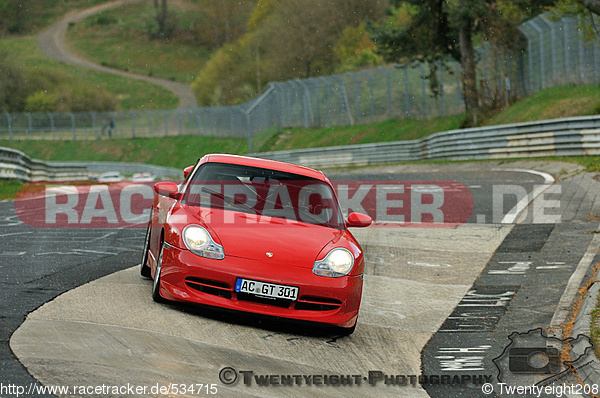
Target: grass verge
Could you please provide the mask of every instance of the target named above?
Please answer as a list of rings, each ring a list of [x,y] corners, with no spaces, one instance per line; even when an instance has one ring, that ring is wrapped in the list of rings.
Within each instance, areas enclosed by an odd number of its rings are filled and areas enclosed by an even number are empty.
[[[511,106],[499,114],[488,120],[485,124],[490,125],[524,122],[557,118],[576,116],[582,116],[596,114],[600,114],[600,85],[589,85],[577,86],[571,85],[559,86],[546,89],[521,100]]]
[[[600,357],[600,294],[597,299],[596,307],[590,314],[591,318],[590,327],[590,337],[592,341],[594,348],[595,353],[597,357]]]
[[[122,139],[116,140],[88,141],[52,141],[50,146],[48,141],[10,141],[4,140],[0,141],[0,146],[8,147],[21,150],[31,157],[43,160],[56,161],[102,161],[146,163],[163,166],[181,168],[194,164],[199,158],[208,153],[222,153],[243,154],[248,153],[247,140],[243,138],[226,138],[199,136],[179,136],[175,137]]]
[[[460,128],[464,119],[463,114],[449,117],[426,120],[389,120],[378,123],[371,124],[340,127],[312,128],[290,128],[283,129],[281,134],[271,137],[263,149],[269,151],[344,145],[348,145],[381,142],[418,139],[438,132]]]
[[[464,121],[464,115],[457,115],[448,117],[425,120],[390,120],[373,124],[342,127],[312,128],[295,128],[283,129],[281,133],[270,137],[261,150],[265,151],[286,150],[294,149],[368,143],[418,139],[437,132],[446,131],[460,128]],[[565,117],[600,114],[600,85],[593,85],[575,86],[569,85],[550,88],[519,101],[484,123],[486,125],[492,125],[525,122]]]
[[[204,154],[217,152],[239,154],[248,154],[248,147],[246,138],[231,138],[196,136],[179,136],[177,137],[121,139],[97,141],[44,141],[40,140],[24,141],[0,141],[0,145],[20,150],[35,158],[58,161],[108,161],[139,162],[180,168],[192,164]],[[461,126],[463,119],[461,115],[424,121],[412,120],[392,120],[366,125],[312,129],[292,128],[284,130],[278,134],[276,128],[271,128],[254,136],[253,151],[258,152],[338,145],[358,144],[372,142],[385,142],[421,138],[436,132],[455,129]],[[536,158],[540,160],[552,160],[578,163],[584,166],[588,172],[600,172],[600,156]],[[516,104],[504,112],[512,112],[512,115],[502,119],[507,122],[523,121],[526,108],[517,116],[517,108],[538,107],[537,102],[529,102],[520,105]],[[588,93],[596,87],[584,86],[577,90],[567,89],[571,94],[571,98],[586,97]],[[540,117],[552,117],[547,114],[531,112],[525,119],[530,122],[536,113]],[[589,103],[600,105],[600,95]],[[507,159],[506,163],[520,159]],[[444,163],[450,161],[438,161],[433,163]]]
[[[17,193],[23,185],[21,182],[9,180],[0,180],[0,200],[10,199],[14,199]]]

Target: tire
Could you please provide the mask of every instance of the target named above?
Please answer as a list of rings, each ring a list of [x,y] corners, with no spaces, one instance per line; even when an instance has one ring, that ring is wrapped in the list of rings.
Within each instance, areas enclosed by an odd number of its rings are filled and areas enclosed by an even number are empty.
[[[161,241],[160,247],[159,256],[158,256],[152,290],[152,297],[154,301],[158,303],[163,303],[167,301],[160,295],[160,290],[161,280],[160,280],[162,268],[163,253],[164,247],[163,243]]]
[[[142,277],[146,278],[151,279],[151,270],[149,266],[147,264],[149,248],[151,230],[151,226],[149,223],[147,230],[144,245],[141,263],[141,268],[140,273]]]

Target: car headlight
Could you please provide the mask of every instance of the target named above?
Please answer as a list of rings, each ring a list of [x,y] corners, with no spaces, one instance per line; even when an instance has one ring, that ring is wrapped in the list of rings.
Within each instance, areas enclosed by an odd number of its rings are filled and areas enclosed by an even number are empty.
[[[187,225],[183,231],[183,237],[184,243],[188,249],[195,254],[204,257],[214,259],[223,259],[225,256],[223,247],[215,242],[208,231],[203,227],[195,225]]]
[[[316,275],[330,277],[340,277],[348,274],[352,269],[354,262],[354,257],[349,250],[342,248],[337,248],[332,250],[321,260],[315,261],[313,268],[313,273]]]

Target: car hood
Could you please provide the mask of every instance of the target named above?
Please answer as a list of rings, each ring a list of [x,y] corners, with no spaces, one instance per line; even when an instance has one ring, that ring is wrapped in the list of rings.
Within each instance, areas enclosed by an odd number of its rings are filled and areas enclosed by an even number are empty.
[[[252,216],[244,213],[214,209],[210,210],[203,209],[197,212],[198,220],[209,229],[214,238],[223,246],[225,255],[274,263],[284,264],[308,268],[312,268],[319,253],[332,240],[340,238],[343,234],[342,230],[277,218]]]

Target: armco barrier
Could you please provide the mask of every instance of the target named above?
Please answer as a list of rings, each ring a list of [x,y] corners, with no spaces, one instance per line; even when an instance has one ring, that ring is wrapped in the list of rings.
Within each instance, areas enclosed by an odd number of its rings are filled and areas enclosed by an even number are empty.
[[[90,173],[120,172],[122,174],[129,175],[146,172],[151,174],[160,179],[183,179],[183,169],[158,166],[140,163],[110,162],[73,162],[48,162],[48,164],[54,167],[58,166],[69,167],[86,167]]]
[[[254,156],[299,164],[310,167],[336,167],[355,166],[435,159],[457,160],[552,156],[600,155],[600,115],[592,116],[567,118],[533,122],[482,127],[440,132],[419,140],[378,143],[259,153]]]
[[[0,179],[13,179],[27,182],[46,181],[88,180],[88,172],[86,166],[58,165],[49,164],[43,161],[30,158],[22,152],[14,149],[0,147]]]

